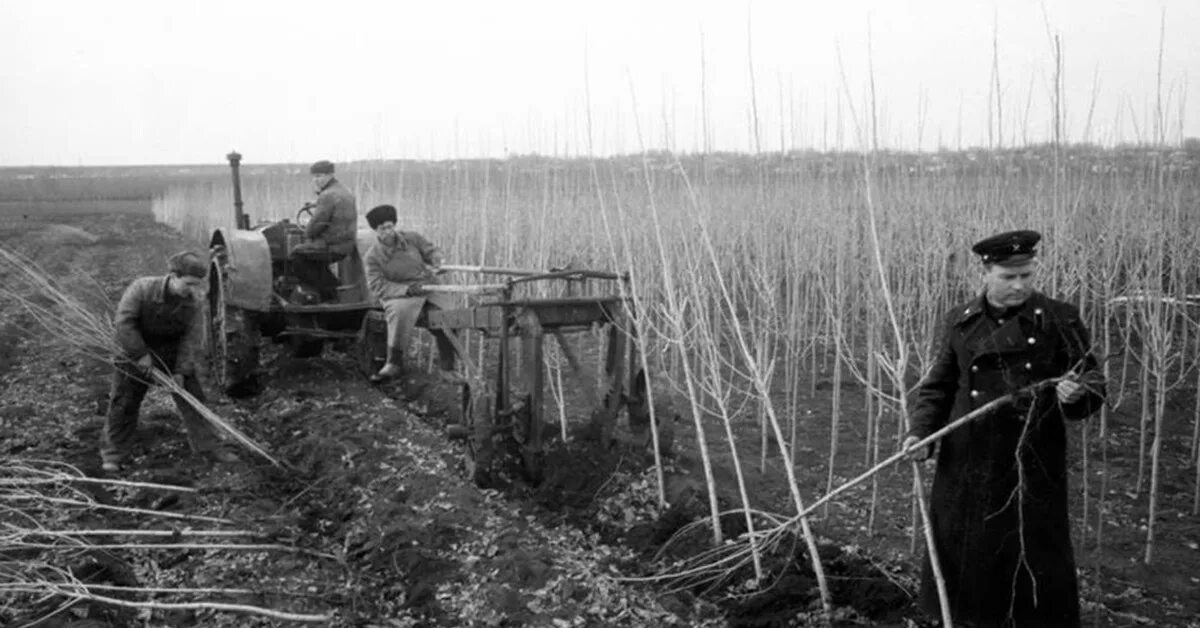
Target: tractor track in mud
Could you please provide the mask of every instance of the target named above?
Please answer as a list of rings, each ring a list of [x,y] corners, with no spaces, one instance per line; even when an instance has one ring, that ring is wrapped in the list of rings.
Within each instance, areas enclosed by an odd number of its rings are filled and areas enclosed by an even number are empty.
[[[553,438],[548,446],[544,478],[535,486],[520,479],[518,461],[512,460],[497,487],[506,499],[548,527],[566,526],[628,550],[627,556],[613,564],[623,577],[634,579],[650,577],[668,561],[691,558],[711,545],[705,526],[688,526],[706,520],[705,488],[691,473],[668,458],[667,488],[670,506],[664,511],[657,511],[650,495],[653,458],[649,452],[624,440],[602,444],[584,427],[567,443]],[[764,627],[799,625],[806,618],[819,625],[821,612],[816,579],[802,541],[793,537],[764,561],[769,584],[756,593],[739,592],[736,588],[754,577],[749,567],[734,571],[715,583],[700,585],[654,586],[668,606],[682,609],[701,601],[719,608],[729,626]],[[896,564],[887,565],[855,548],[824,540],[819,546],[830,587],[838,625],[902,626],[909,617],[915,627],[924,621],[913,603],[915,581]],[[441,430],[457,395],[424,373],[384,387],[385,394],[435,430]],[[746,531],[744,520],[737,515],[722,518],[724,538],[736,538]],[[721,497],[723,510],[737,507],[728,495]],[[621,483],[633,484],[634,490],[623,490]]]

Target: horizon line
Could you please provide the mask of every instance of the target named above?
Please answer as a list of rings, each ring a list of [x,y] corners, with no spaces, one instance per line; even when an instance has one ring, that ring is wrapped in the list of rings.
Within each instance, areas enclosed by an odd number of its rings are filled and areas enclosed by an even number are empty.
[[[1200,137],[1185,137],[1176,142],[1123,142],[1112,144],[1092,142],[1065,142],[1057,145],[1053,142],[1043,142],[1006,146],[940,147],[936,149],[903,149],[881,148],[868,150],[840,148],[836,149],[794,148],[786,150],[743,151],[739,150],[681,151],[664,148],[656,148],[635,152],[606,155],[564,155],[535,152],[509,153],[503,156],[449,157],[443,158],[381,157],[334,161],[340,164],[358,164],[408,162],[433,164],[463,162],[502,162],[523,159],[541,159],[571,162],[578,161],[615,161],[660,156],[687,158],[726,156],[753,158],[800,156],[862,156],[875,155],[898,156],[928,156],[979,153],[999,153],[1054,150],[1096,150],[1104,152],[1128,150],[1153,150],[1190,151],[1194,147],[1200,150]],[[224,156],[209,162],[172,162],[150,163],[49,164],[41,163],[0,165],[0,170],[31,169],[143,168],[229,166]],[[245,161],[244,154],[241,166],[280,166],[307,165],[313,161]]]

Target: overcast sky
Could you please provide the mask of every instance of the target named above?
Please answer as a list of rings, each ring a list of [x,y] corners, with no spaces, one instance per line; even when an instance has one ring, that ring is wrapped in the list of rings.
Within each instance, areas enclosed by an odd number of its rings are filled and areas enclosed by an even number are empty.
[[[1054,33],[1062,36],[1067,137],[1104,143],[1154,138],[1160,20],[1166,10],[1162,81],[1167,140],[1200,134],[1200,0],[725,0],[721,1],[551,0],[333,2],[230,0],[0,0],[5,35],[0,40],[0,165],[59,164],[219,163],[231,148],[253,162],[493,156],[533,152],[570,155],[637,151],[641,147],[704,150],[703,95],[707,95],[708,147],[723,150],[859,147],[863,139],[854,122],[868,117],[868,50],[872,51],[881,146],[929,149],[1045,140],[1051,135]],[[993,32],[997,36],[1001,113],[994,113]],[[752,121],[756,104],[758,144]]]

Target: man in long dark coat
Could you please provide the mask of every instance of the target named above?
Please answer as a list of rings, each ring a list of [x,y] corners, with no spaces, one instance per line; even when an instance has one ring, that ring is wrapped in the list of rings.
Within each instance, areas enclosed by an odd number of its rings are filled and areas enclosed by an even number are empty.
[[[946,435],[939,443],[930,505],[933,534],[955,624],[972,626],[1079,626],[1079,598],[1069,525],[1065,421],[1083,419],[1098,410],[1103,402],[1103,380],[1090,349],[1090,337],[1077,308],[1036,291],[1032,285],[1037,268],[1036,249],[1040,233],[1018,230],[987,238],[972,247],[984,265],[984,289],[976,298],[948,313],[933,365],[916,392],[905,450],[950,422],[1002,396],[1013,394],[1014,400]],[[923,561],[921,603],[930,615],[940,615],[936,586],[928,556]]]

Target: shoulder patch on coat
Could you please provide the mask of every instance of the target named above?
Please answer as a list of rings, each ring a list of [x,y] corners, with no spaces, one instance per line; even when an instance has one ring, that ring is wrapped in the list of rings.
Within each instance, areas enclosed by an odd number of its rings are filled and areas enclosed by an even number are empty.
[[[950,312],[950,318],[956,326],[960,326],[968,322],[983,312],[983,308],[977,300],[973,300],[958,307]]]

